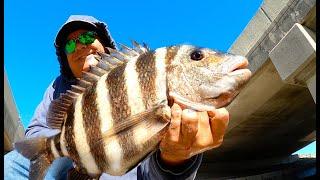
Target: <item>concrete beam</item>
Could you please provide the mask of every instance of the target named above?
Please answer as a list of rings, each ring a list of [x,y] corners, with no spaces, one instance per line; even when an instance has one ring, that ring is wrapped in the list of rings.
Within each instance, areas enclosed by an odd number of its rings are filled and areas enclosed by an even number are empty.
[[[276,0],[264,0],[262,6],[261,4],[261,8],[265,13],[271,21],[274,21],[276,18],[281,12],[284,8],[289,6],[293,1],[294,0],[280,0],[282,1]]]
[[[247,57],[250,63],[249,69],[254,73],[268,60],[270,51],[272,50],[287,33],[292,27],[295,23],[299,23],[311,28],[311,29],[315,29],[315,13],[315,4],[316,4],[314,0],[285,0],[281,1],[273,0],[264,0],[263,4],[258,10],[256,14],[248,24],[241,34],[228,50],[230,52],[236,54],[242,55]]]
[[[311,78],[306,81],[307,85],[314,100],[316,103],[316,74],[314,74]]]
[[[296,23],[289,31],[281,40],[271,51],[269,55],[277,70],[280,76],[284,82],[290,84],[303,86],[308,87],[315,101],[315,83],[316,61],[316,38],[315,33],[300,24]]]
[[[248,119],[250,115],[257,111],[259,108],[279,92],[285,85],[282,81],[274,66],[270,60],[266,61],[258,71],[257,70],[249,82],[245,86],[233,102],[228,106],[226,108],[231,115],[230,121],[228,126],[227,133],[240,124]]]
[[[13,148],[12,144],[15,142],[24,138],[24,129],[19,117],[18,111],[15,104],[9,83],[6,73],[4,73],[4,140],[5,144],[4,151],[6,152],[12,150]]]
[[[271,22],[262,9],[259,8],[255,15],[250,21],[242,33],[233,44],[229,51],[235,54],[243,55],[244,56],[248,54],[250,50],[256,47],[260,42],[267,32],[267,30],[271,24]]]

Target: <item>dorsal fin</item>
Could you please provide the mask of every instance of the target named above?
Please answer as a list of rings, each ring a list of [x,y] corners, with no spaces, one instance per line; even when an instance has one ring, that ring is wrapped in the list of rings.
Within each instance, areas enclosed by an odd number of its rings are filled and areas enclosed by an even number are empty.
[[[138,56],[140,54],[131,48],[122,44],[118,43],[120,45],[121,49],[122,52],[128,56],[132,56],[130,57],[134,56]]]
[[[123,59],[127,59],[127,57],[121,57],[121,54],[117,51],[111,48],[108,48],[107,46],[108,51],[109,49],[110,54],[106,54],[106,53],[101,54],[102,59],[106,61],[112,65],[113,65],[117,66],[122,64],[126,61]]]
[[[78,81],[78,85],[84,88],[86,88],[92,85],[93,84],[89,82],[82,79],[79,79]]]
[[[96,75],[90,72],[82,71],[82,78],[85,80],[93,83],[98,81],[100,77],[99,75]]]
[[[52,128],[61,129],[62,125],[67,117],[67,113],[69,109],[73,104],[77,97],[84,92],[95,83],[104,75],[109,73],[112,69],[129,61],[131,58],[139,56],[149,50],[145,44],[142,46],[135,41],[133,42],[134,48],[130,48],[124,45],[121,45],[123,51],[114,50],[116,49],[107,48],[110,54],[104,53],[98,53],[98,55],[94,57],[99,61],[96,66],[92,66],[88,72],[83,71],[82,78],[78,80],[77,84],[71,86],[71,90],[67,90],[67,92],[60,94],[60,97],[52,101],[49,107],[47,115],[47,122],[48,126]]]
[[[71,91],[78,93],[83,93],[85,90],[86,89],[80,86],[75,85],[71,85]]]
[[[66,95],[74,99],[74,98],[78,97],[79,93],[74,92],[70,90],[65,91],[67,92]]]
[[[90,66],[90,69],[93,74],[98,74],[96,75],[101,76],[107,73],[108,71],[105,70],[96,66]]]
[[[110,48],[106,48],[108,49],[110,53],[109,57],[112,57],[115,62],[116,60],[116,63],[121,63],[126,62],[128,61],[130,57],[123,53],[124,52],[118,51]],[[117,61],[119,60],[120,62]]]
[[[132,39],[132,43],[134,47],[134,50],[138,52],[140,54],[142,54],[148,52],[149,50],[147,47],[147,46],[144,42],[144,45],[145,47],[141,46],[140,44],[133,40]]]

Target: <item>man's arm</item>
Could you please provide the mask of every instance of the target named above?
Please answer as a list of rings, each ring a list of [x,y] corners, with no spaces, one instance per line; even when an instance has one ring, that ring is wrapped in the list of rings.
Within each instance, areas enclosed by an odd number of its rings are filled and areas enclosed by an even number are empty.
[[[202,159],[202,153],[194,156],[182,164],[181,164],[177,166],[171,166],[163,162],[161,158],[160,157],[160,151],[157,151],[149,158],[142,162],[140,166],[138,166],[137,171],[137,179],[157,179],[162,180],[173,179],[190,180],[195,178],[198,169],[201,163]]]
[[[30,123],[29,124],[26,130],[25,135],[28,138],[43,136],[49,137],[57,133],[58,130],[55,130],[48,127],[46,121],[46,117],[48,109],[50,104],[53,99],[53,95],[54,89],[52,86],[53,83],[51,83],[49,87],[46,90],[42,100],[36,109]]]

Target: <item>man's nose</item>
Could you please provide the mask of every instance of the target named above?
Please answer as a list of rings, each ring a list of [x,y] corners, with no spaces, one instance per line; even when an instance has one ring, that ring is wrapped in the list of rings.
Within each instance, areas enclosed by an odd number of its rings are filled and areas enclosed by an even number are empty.
[[[84,49],[88,46],[87,45],[77,42],[76,46],[76,50]]]

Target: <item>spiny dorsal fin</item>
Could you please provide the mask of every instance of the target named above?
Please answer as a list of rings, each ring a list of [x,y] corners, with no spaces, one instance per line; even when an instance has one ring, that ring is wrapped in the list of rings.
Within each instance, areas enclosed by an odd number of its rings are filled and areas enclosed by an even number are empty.
[[[97,67],[104,70],[105,71],[109,72],[113,67],[114,66],[110,66],[112,65],[106,63],[102,61],[101,61],[97,64],[96,68]]]
[[[90,72],[82,71],[82,78],[85,80],[93,83],[98,81],[100,77],[100,76],[94,74]]]
[[[118,43],[121,48],[121,51],[128,56],[132,56],[130,57],[134,56],[138,56],[140,54],[131,48],[120,43]]]
[[[86,91],[90,87],[100,79],[103,75],[107,74],[116,67],[128,62],[131,58],[136,57],[140,55],[149,51],[148,47],[144,43],[142,46],[135,41],[133,41],[134,48],[130,48],[124,45],[121,45],[123,51],[119,51],[111,48],[107,48],[110,54],[104,53],[99,53],[93,57],[100,62],[95,66],[92,66],[88,72],[83,71],[82,78],[78,80],[77,84],[71,86],[71,90],[67,90],[67,92],[60,95],[58,99],[53,100],[49,107],[49,110],[47,116],[47,123],[49,127],[54,128],[61,129],[63,123],[67,117],[67,112],[70,107],[78,96]]]
[[[134,47],[134,50],[138,52],[140,54],[141,54],[145,53],[149,51],[148,48],[142,46],[138,43],[136,41],[132,40],[132,43]]]
[[[78,81],[78,85],[84,88],[86,88],[92,85],[93,84],[89,82],[82,79],[81,79]]]
[[[102,59],[113,65],[117,66],[122,64],[129,58],[121,55],[118,51],[111,48],[108,48],[107,46],[108,51],[109,49],[110,54],[102,53],[101,55]]]
[[[71,91],[78,93],[83,93],[85,90],[86,89],[80,86],[75,85],[71,85]]]
[[[108,49],[110,53],[110,57],[114,57],[112,58],[116,60],[116,61],[119,60],[121,61],[116,63],[121,63],[128,62],[128,61],[130,58],[130,56],[128,56],[122,52],[120,51],[115,50],[110,48],[108,48]]]
[[[101,76],[107,73],[108,71],[105,70],[96,66],[90,66],[90,70],[93,74],[97,74],[97,75]]]
[[[75,99],[76,98],[81,94],[74,92],[70,90],[67,90],[66,96],[67,95],[70,97]]]
[[[143,47],[148,51],[150,51],[150,48],[148,46],[144,41],[143,43]]]
[[[64,93],[60,94],[60,97],[52,101],[49,107],[49,108],[46,119],[47,123],[48,126],[55,129],[61,129],[62,125],[65,120],[67,116],[67,112],[69,108],[72,104],[74,100],[79,94],[79,93],[68,90],[67,89],[67,93]],[[81,89],[81,87],[75,86],[73,88]]]

